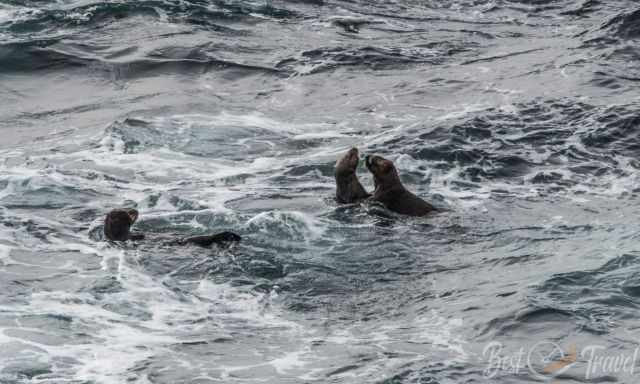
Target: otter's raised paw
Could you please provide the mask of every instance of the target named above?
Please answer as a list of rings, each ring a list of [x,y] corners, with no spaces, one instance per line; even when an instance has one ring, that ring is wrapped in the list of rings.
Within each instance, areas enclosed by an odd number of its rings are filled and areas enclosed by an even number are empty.
[[[362,200],[370,196],[366,191],[359,181],[356,172],[359,161],[359,153],[357,148],[351,148],[344,156],[337,161],[335,168],[336,192],[336,199],[338,203],[347,204],[360,202]]]

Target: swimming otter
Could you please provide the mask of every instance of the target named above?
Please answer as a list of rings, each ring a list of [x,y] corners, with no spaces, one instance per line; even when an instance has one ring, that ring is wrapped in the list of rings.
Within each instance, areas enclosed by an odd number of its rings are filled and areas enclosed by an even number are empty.
[[[130,229],[137,219],[139,215],[138,211],[134,209],[115,209],[107,214],[104,224],[104,234],[109,240],[116,241],[137,240],[141,239],[139,236],[145,237],[142,235],[134,234],[135,238],[132,238],[132,234],[130,233]]]
[[[366,156],[365,162],[368,169],[373,175],[375,189],[371,200],[382,202],[387,209],[401,214],[413,216],[423,216],[435,210],[433,206],[420,198],[406,189],[402,184],[397,171],[394,165],[391,161],[378,156]]]
[[[142,234],[130,232],[131,227],[135,222],[139,215],[138,211],[134,209],[114,209],[106,215],[104,226],[104,233],[107,239],[114,241],[141,240],[146,237]],[[214,235],[207,235],[176,239],[172,239],[164,243],[168,245],[183,245],[192,244],[205,247],[211,246],[213,244],[221,244],[229,242],[236,242],[241,240],[240,236],[234,233],[225,231]]]
[[[342,158],[337,161],[335,168],[336,192],[336,200],[340,203],[346,204],[351,203],[355,203],[370,197],[357,178],[356,171],[359,161],[358,148],[351,148]]]

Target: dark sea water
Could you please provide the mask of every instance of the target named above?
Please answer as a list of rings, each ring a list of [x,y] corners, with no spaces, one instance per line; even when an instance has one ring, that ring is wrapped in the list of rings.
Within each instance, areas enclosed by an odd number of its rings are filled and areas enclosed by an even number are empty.
[[[369,1],[306,0],[270,1],[196,0],[0,0],[0,383],[506,383],[553,382],[637,383],[640,378],[640,230],[640,2],[628,0],[391,0]],[[393,159],[407,187],[445,211],[427,218],[401,218],[371,205],[339,207],[333,200],[335,161],[352,146]],[[160,236],[198,234],[230,229],[243,235],[243,242],[229,249],[172,247],[150,241],[119,246],[102,241],[103,214],[115,207],[136,207],[141,214],[136,230]],[[594,367],[594,356],[636,359],[624,368]],[[364,166],[358,172],[367,190],[374,185]],[[563,369],[544,369],[563,358],[573,364]]]

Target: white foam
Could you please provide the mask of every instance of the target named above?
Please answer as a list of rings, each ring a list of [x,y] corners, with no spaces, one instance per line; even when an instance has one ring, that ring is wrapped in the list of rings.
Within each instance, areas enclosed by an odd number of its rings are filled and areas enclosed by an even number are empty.
[[[299,123],[295,124],[281,121],[270,118],[261,113],[255,112],[239,115],[225,112],[215,115],[190,114],[186,115],[175,115],[171,117],[171,121],[189,127],[195,124],[207,125],[214,129],[218,129],[230,126],[249,127],[264,129],[279,133],[300,134],[307,132],[323,131],[333,126],[323,123]],[[154,121],[158,123],[166,123],[166,118],[156,118]]]
[[[223,210],[225,200],[242,197],[243,193],[219,185],[218,180],[238,175],[271,173],[308,160],[307,156],[326,156],[324,149],[320,148],[287,158],[282,158],[275,153],[269,157],[259,157],[248,158],[244,161],[204,158],[174,151],[164,147],[147,149],[138,153],[125,153],[125,146],[121,138],[110,133],[104,136],[97,148],[82,149],[71,153],[61,152],[39,155],[35,152],[30,154],[33,166],[19,166],[7,167],[9,184],[1,193],[4,197],[25,192],[24,181],[28,181],[29,190],[48,187],[55,188],[82,186],[87,189],[112,191],[122,199],[137,201],[143,200],[151,190],[161,192],[179,189],[188,181],[199,184],[208,183],[216,186],[210,189],[217,195],[215,199],[206,198],[200,200],[215,205],[216,209]],[[222,113],[218,115],[176,115],[169,118],[153,118],[150,123],[165,125],[170,124],[181,130],[191,129],[193,125],[210,126],[213,130],[230,125],[248,127],[257,127],[291,135],[293,139],[338,138],[344,136],[326,129],[335,127],[324,124],[291,124],[273,120],[259,114],[237,115]],[[100,177],[88,178],[83,176],[88,168],[97,169],[98,175],[117,170],[117,177],[130,181],[125,185]],[[53,167],[44,168],[45,164],[59,164]],[[260,177],[247,183],[261,182]],[[57,169],[64,170],[64,174]]]
[[[267,328],[277,328],[279,332],[299,333],[301,329],[296,323],[281,318],[273,309],[272,298],[278,295],[243,292],[227,284],[216,284],[207,280],[200,281],[194,295],[187,300],[170,289],[157,279],[132,266],[129,260],[138,254],[106,247],[99,250],[105,266],[117,262],[116,269],[105,268],[105,272],[115,274],[123,289],[107,295],[99,302],[89,293],[53,292],[34,292],[28,304],[5,307],[0,307],[0,311],[9,311],[14,314],[34,315],[45,314],[69,316],[76,323],[92,329],[92,339],[87,344],[50,345],[27,339],[8,336],[5,328],[0,331],[0,343],[17,341],[46,351],[48,360],[66,358],[79,363],[73,365],[73,380],[92,381],[109,384],[122,382],[126,379],[130,369],[142,362],[166,351],[168,347],[183,340],[183,334],[208,332],[217,328],[224,334],[225,327],[236,328],[238,321],[246,321],[254,327]],[[106,302],[118,305],[124,302],[143,308],[151,314],[151,319],[145,320],[103,309]],[[287,355],[272,361],[266,360],[260,364],[272,364],[284,371],[296,365],[295,354]],[[192,323],[192,319],[210,318],[214,320],[201,323]],[[5,247],[0,247],[0,252],[5,252]]]
[[[32,295],[32,299],[28,306],[22,307],[12,307],[12,311],[31,315],[46,314],[53,314],[73,317],[74,321],[90,325],[96,341],[88,344],[51,345],[6,335],[6,329],[1,330],[5,337],[3,341],[17,341],[46,351],[49,359],[65,357],[79,362],[76,366],[77,370],[74,375],[74,379],[82,381],[94,381],[102,383],[121,383],[128,369],[134,366],[138,362],[152,356],[156,346],[160,346],[175,342],[175,338],[157,333],[140,327],[128,324],[124,316],[103,309],[90,302],[91,298],[85,295],[70,294],[58,292],[49,292],[41,293],[37,292]]]
[[[349,137],[349,136],[341,133],[329,131],[324,131],[322,132],[312,132],[300,134],[293,136],[293,140],[310,140],[314,139],[335,138],[340,138]]]
[[[12,10],[0,8],[0,23],[2,23],[13,20],[15,13],[15,11],[10,11]]]
[[[285,374],[289,371],[300,368],[306,366],[308,362],[304,361],[301,357],[308,351],[295,351],[286,354],[279,358],[270,361],[269,364],[275,368],[277,372],[281,374]]]
[[[436,121],[442,121],[452,119],[458,119],[467,115],[470,114],[486,110],[492,107],[492,105],[487,103],[478,103],[474,104],[468,104],[453,108],[448,112],[442,115],[435,118]]]
[[[15,7],[4,4],[0,4],[0,24],[10,22],[16,22],[25,20],[37,15],[42,12],[38,9],[26,7]]]
[[[247,227],[256,227],[262,232],[271,232],[276,227],[278,227],[291,237],[308,241],[320,238],[327,229],[327,225],[323,223],[318,219],[306,213],[297,211],[277,211],[272,211],[262,212],[249,219],[246,224]]]
[[[5,265],[11,264],[14,262],[13,261],[10,257],[10,252],[14,248],[6,245],[0,244],[0,262],[1,262]]]
[[[276,313],[266,308],[270,306],[273,298],[276,294],[273,292],[267,294],[241,291],[227,284],[215,284],[208,280],[202,280],[199,284],[195,293],[199,296],[198,303],[218,308],[214,316],[221,319],[241,319],[249,321],[254,325],[271,328],[274,327],[288,329],[293,332],[299,332],[300,326],[296,323],[283,319]]]

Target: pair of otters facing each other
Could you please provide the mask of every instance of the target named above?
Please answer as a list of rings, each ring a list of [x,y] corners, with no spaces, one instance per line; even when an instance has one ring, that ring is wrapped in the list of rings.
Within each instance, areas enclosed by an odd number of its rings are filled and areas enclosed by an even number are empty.
[[[133,209],[115,209],[107,214],[104,224],[104,234],[107,239],[113,241],[125,241],[130,240],[135,241],[145,239],[145,234],[131,232],[131,227],[136,221],[139,215],[137,210]],[[206,247],[216,244],[223,244],[240,241],[241,237],[234,233],[225,231],[214,235],[207,235],[173,239],[169,239],[161,241],[166,245],[186,245],[191,244]]]
[[[336,188],[336,198],[339,203],[347,204],[360,202],[367,199],[380,202],[389,210],[400,214],[414,216],[423,216],[436,210],[433,206],[409,191],[403,186],[393,162],[378,156],[366,156],[365,160],[366,166],[373,176],[375,189],[373,194],[369,194],[360,183],[356,174],[356,170],[359,162],[358,148],[351,148],[342,158],[337,161],[335,169]]]

